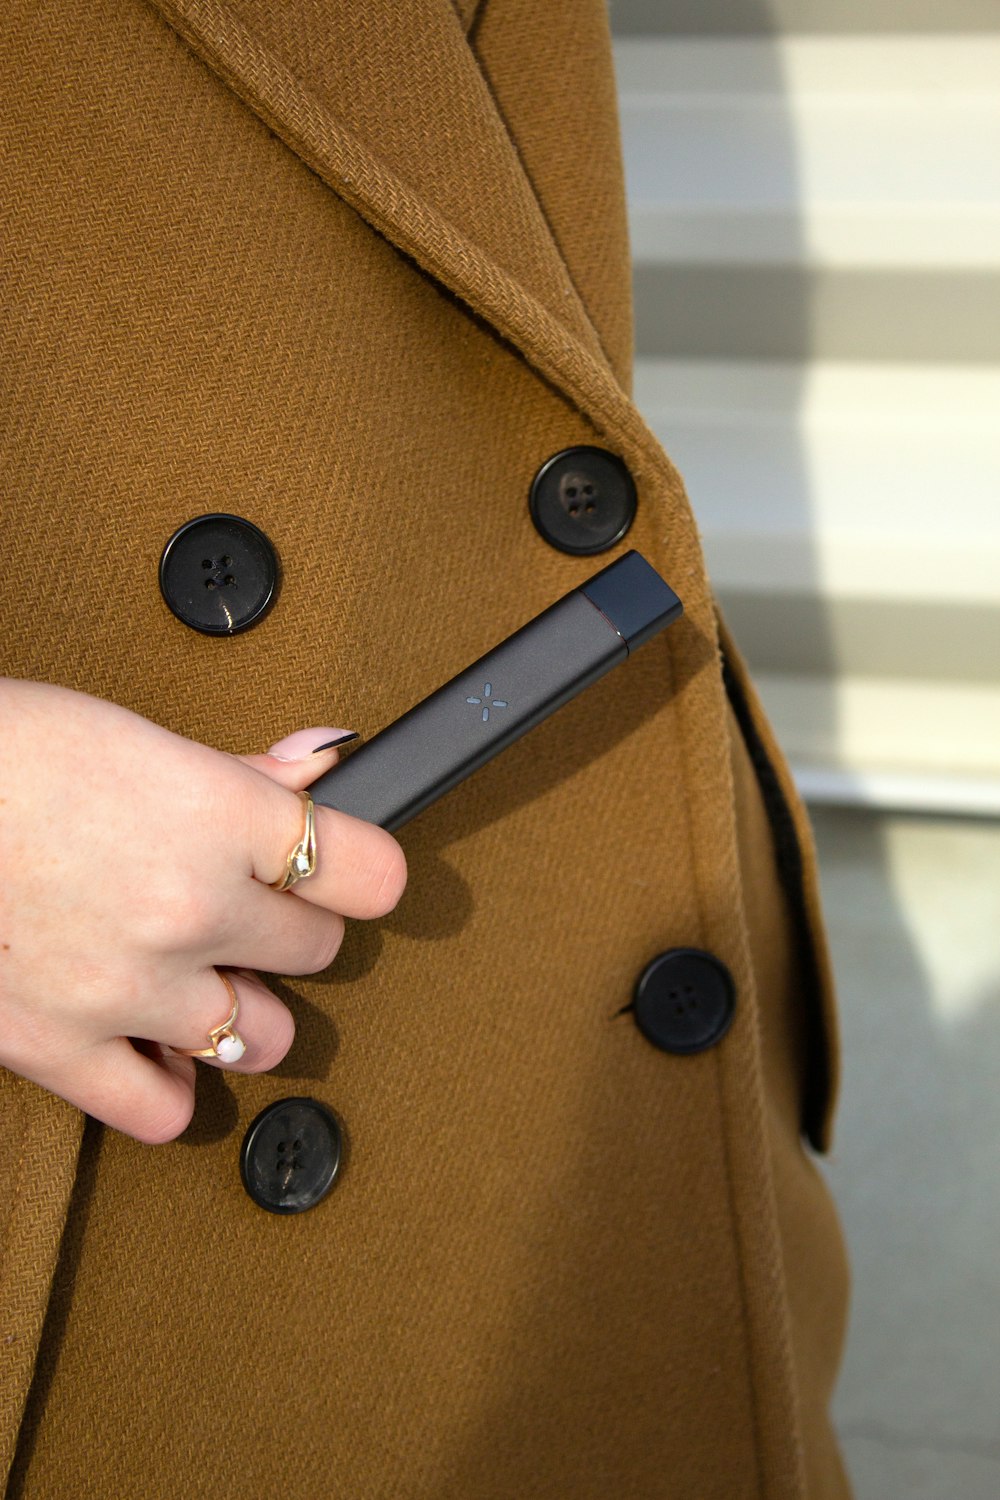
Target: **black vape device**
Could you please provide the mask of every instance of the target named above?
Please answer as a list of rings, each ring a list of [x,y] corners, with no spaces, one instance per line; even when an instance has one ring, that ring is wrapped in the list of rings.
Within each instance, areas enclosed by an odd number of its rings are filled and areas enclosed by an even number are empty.
[[[682,602],[639,552],[631,550],[573,590],[369,740],[308,788],[314,801],[395,831],[682,615]]]

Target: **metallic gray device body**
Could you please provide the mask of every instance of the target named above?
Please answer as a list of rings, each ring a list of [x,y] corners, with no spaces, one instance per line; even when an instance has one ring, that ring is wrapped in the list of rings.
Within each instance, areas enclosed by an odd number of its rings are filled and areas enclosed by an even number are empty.
[[[340,765],[314,782],[308,789],[315,803],[336,809],[395,831],[618,663],[683,612],[678,597],[638,552],[631,551],[573,590],[361,746]]]

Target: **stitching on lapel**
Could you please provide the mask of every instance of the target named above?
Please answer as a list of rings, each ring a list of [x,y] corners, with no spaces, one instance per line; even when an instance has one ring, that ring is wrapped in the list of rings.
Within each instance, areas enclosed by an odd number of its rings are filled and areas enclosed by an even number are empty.
[[[375,228],[498,330],[536,369],[602,431],[639,445],[652,469],[663,475],[665,455],[600,355],[588,349],[543,303],[392,172],[387,171],[355,133],[340,123],[303,80],[261,43],[222,0],[151,0],[156,9],[211,70],[331,188]],[[672,489],[678,483],[668,460]]]

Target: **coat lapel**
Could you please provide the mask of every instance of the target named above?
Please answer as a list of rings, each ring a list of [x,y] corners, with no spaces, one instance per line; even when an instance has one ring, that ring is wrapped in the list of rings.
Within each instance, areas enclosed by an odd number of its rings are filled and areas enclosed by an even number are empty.
[[[0,1244],[2,1248],[0,1286],[0,1487],[4,1492],[35,1367],[36,1352],[47,1311],[61,1238],[74,1183],[84,1117],[73,1107],[31,1083],[0,1069],[0,1172],[6,1198],[0,1213]]]
[[[625,402],[486,83],[451,0],[379,0],[363,5],[295,0],[276,6],[264,0],[152,0],[153,5],[205,63],[340,196],[388,239],[471,307],[603,427],[610,411]]]
[[[228,0],[150,0],[151,5],[205,64],[334,191],[378,231],[485,320],[582,413],[627,460],[637,480],[681,501],[677,477],[608,363],[466,36],[478,13],[473,0],[379,0]],[[0,1164],[9,1167],[3,1179],[20,1184],[6,1218],[0,1212],[0,1239],[18,1248],[0,1285],[0,1450],[0,1477],[14,1450],[73,1184],[83,1118],[74,1110],[11,1075],[0,1075],[5,1107],[0,1138]],[[24,1163],[29,1142],[34,1162],[44,1162],[44,1182],[32,1181]],[[695,599],[684,599],[692,617]]]

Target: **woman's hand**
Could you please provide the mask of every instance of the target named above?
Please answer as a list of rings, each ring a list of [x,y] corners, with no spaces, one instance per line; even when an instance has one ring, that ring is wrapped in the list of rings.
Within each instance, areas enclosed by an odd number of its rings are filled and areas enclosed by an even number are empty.
[[[276,1066],[291,1046],[295,1024],[286,1006],[248,969],[293,975],[318,972],[332,963],[342,941],[345,917],[374,918],[393,910],[406,884],[402,848],[385,830],[327,808],[315,808],[316,872],[284,893],[267,888],[284,874],[288,853],[303,835],[304,803],[294,794],[336,763],[336,749],[310,753],[339,731],[301,731],[273,749],[302,759],[279,760],[269,754],[235,757],[179,736],[111,702],[48,684],[0,678],[0,1063],[63,1097],[108,1124],[145,1142],[169,1141],[185,1130],[193,1112],[195,1062],[172,1048],[202,1048],[230,1011],[229,995],[214,968],[225,965],[239,1000],[238,1030],[248,1049],[231,1071],[258,1072]]]

